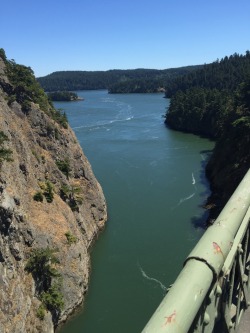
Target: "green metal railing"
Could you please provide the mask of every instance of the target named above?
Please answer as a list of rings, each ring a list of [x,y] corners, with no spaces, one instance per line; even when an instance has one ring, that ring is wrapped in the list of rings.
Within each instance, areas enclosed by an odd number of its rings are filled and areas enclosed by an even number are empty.
[[[211,332],[226,333],[236,332],[243,312],[249,305],[248,295],[249,287],[249,253],[250,247],[249,234],[250,206],[250,169],[212,226],[208,228],[196,246],[187,258],[183,268],[177,279],[142,332],[143,333],[189,333],[198,332],[207,333]]]

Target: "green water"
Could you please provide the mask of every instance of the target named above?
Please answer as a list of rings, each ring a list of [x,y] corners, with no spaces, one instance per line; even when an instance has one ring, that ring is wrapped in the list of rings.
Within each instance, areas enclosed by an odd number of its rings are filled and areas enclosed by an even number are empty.
[[[176,278],[186,257],[203,233],[201,226],[205,218],[205,212],[201,207],[209,193],[208,184],[204,176],[204,166],[213,146],[211,141],[192,135],[179,133],[166,128],[162,117],[170,100],[163,99],[163,94],[122,94],[110,95],[105,91],[84,91],[78,93],[85,101],[66,103],[55,103],[55,107],[64,109],[81,145],[93,168],[95,174],[102,186],[107,201],[109,217],[105,231],[101,234],[91,254],[92,264],[91,281],[84,308],[58,332],[63,333],[137,333],[141,331],[164,296],[166,289]]]

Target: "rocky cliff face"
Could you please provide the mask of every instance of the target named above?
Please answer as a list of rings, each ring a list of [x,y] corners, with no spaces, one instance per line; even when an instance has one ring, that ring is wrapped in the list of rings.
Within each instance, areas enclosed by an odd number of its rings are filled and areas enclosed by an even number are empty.
[[[0,131],[8,137],[4,142],[4,149],[10,149],[12,161],[6,161],[2,160],[0,174],[0,327],[0,333],[54,332],[54,327],[64,320],[83,300],[88,286],[90,261],[88,250],[96,236],[103,228],[107,218],[105,201],[101,187],[95,178],[89,164],[80,147],[74,134],[70,128],[64,128],[39,107],[40,106],[29,99],[29,109],[25,109],[17,97],[17,90],[6,74],[6,62],[0,58]],[[25,269],[31,251],[36,248],[45,249],[57,249],[57,256],[60,262],[56,267],[61,276],[62,284],[61,289],[64,299],[64,307],[54,319],[50,311],[45,311],[44,319],[39,319],[37,314],[41,301],[37,293],[34,279]],[[52,196],[52,200],[47,200],[46,191]],[[60,165],[64,162],[64,168]],[[34,199],[38,193],[38,199]]]

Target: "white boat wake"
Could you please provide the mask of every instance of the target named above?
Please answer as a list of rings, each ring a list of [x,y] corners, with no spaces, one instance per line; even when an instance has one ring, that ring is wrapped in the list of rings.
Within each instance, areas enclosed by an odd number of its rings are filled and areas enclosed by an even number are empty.
[[[184,198],[181,198],[178,203],[177,205],[172,208],[173,209],[177,208],[179,206],[184,202],[191,199],[193,196],[194,198],[195,193],[196,192],[193,193],[190,195]]]
[[[180,199],[180,200],[177,206],[178,206],[184,202],[191,199],[195,194],[195,192],[190,195],[184,198]]]
[[[162,282],[152,277],[149,277],[142,268],[138,263],[138,265],[143,277],[148,280],[157,283],[164,292],[165,294],[168,288],[164,285],[163,284]]]
[[[192,185],[195,185],[196,183],[196,181],[194,177],[194,174],[192,172]]]
[[[92,124],[85,125],[73,127],[73,130],[86,129],[90,130],[88,131],[97,130],[104,127],[117,122],[123,122],[132,120],[135,117],[133,116],[128,116],[125,118],[117,118],[110,120],[106,121],[102,121],[98,122],[95,124],[94,125]]]

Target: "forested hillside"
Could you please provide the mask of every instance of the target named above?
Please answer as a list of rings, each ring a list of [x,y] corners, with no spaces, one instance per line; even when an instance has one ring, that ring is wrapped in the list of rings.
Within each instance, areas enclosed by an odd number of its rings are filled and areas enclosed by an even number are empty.
[[[121,78],[120,80],[109,87],[109,92],[112,93],[153,93],[161,91],[165,91],[165,86],[171,81],[179,77],[189,73],[202,67],[198,65],[196,66],[190,66],[177,68],[173,68],[164,70],[152,70],[151,75],[149,75],[145,72],[146,75],[140,76],[136,75],[133,77]]]
[[[166,113],[166,124],[173,129],[189,132],[206,136],[216,140],[216,146],[211,159],[208,164],[207,169],[207,174],[211,182],[213,193],[209,202],[216,206],[216,213],[220,210],[231,195],[249,168],[250,164],[250,153],[249,149],[250,137],[250,55],[248,50],[245,55],[241,55],[235,54],[216,62],[186,76],[176,79],[171,86],[166,87],[166,96],[171,97],[171,101],[170,106]]]
[[[223,90],[234,91],[244,78],[250,75],[250,53],[248,50],[245,55],[240,55],[236,53],[233,55],[224,57],[223,59],[217,61],[210,64],[205,65],[201,68],[186,75],[181,76],[174,80],[170,82],[165,86],[166,92],[166,97],[171,98],[178,90],[184,91],[194,87]]]
[[[155,92],[162,88],[167,84],[168,80],[172,79],[190,72],[191,71],[200,67],[201,66],[190,66],[173,69],[160,70],[150,69],[118,70],[100,71],[63,71],[55,72],[44,77],[37,78],[38,81],[44,89],[46,91],[69,91],[80,90],[109,89],[110,93],[146,92]]]

